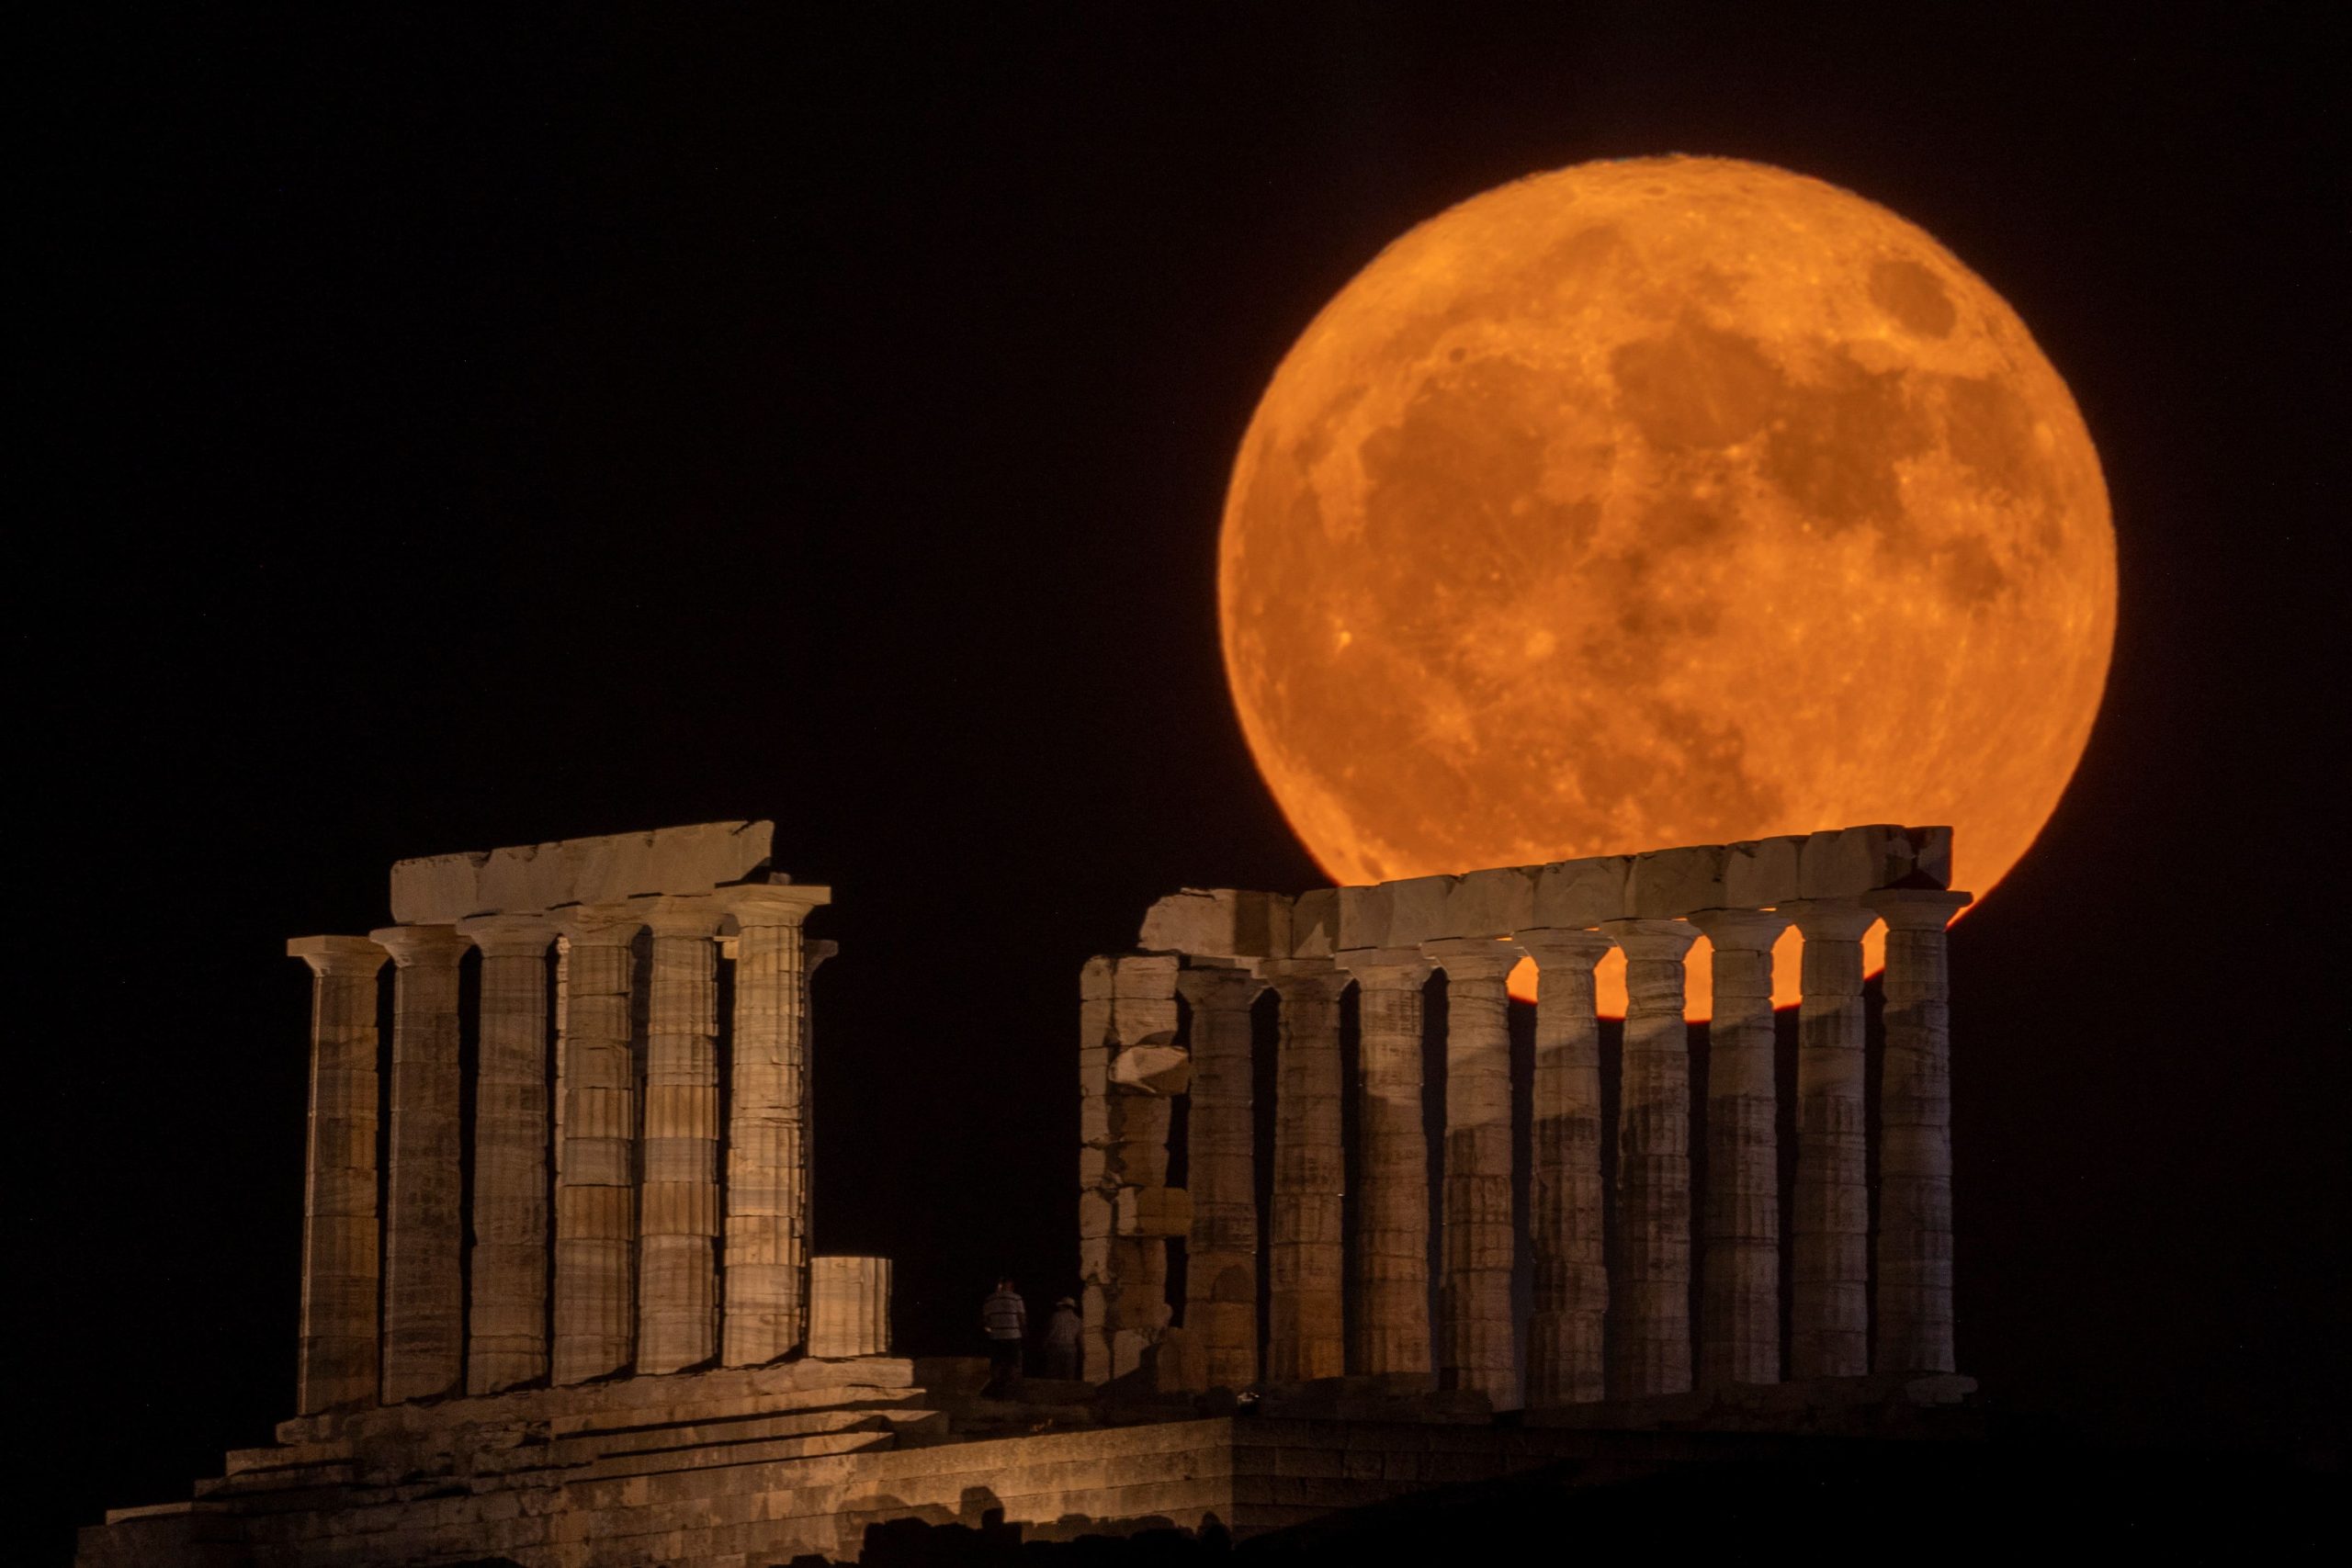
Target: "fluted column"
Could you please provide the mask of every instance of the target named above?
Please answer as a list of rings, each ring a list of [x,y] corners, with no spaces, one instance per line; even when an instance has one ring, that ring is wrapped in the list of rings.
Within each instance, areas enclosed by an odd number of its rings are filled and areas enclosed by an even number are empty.
[[[809,909],[829,901],[829,889],[788,885],[757,885],[727,890],[722,897],[739,927],[735,955],[723,1280],[722,1361],[729,1366],[751,1366],[775,1359],[801,1345],[808,1335],[808,1156],[805,1092],[808,1036],[803,923]]]
[[[1431,967],[1414,949],[1363,949],[1340,953],[1337,962],[1358,982],[1360,1027],[1360,1177],[1363,1191],[1356,1210],[1355,1299],[1358,1309],[1350,1370],[1366,1374],[1429,1374],[1432,1371],[1428,1289],[1429,1193],[1422,1100],[1422,988]]]
[[[463,1321],[458,992],[459,964],[468,945],[450,926],[387,927],[370,934],[396,962],[390,1083],[381,1399],[386,1404],[442,1395],[459,1386]]]
[[[543,915],[493,915],[460,921],[458,930],[481,954],[474,1133],[474,1168],[466,1388],[471,1395],[494,1393],[545,1378],[548,1372],[547,1284],[550,1245],[548,1200],[549,1166],[548,1112],[548,957],[555,929]]]
[[[1328,960],[1264,960],[1259,970],[1277,992],[1280,1003],[1272,1205],[1268,1255],[1270,1281],[1267,1377],[1272,1382],[1298,1382],[1340,1376],[1345,1372],[1342,1089],[1338,1025],[1341,977]]]
[[[1712,942],[1712,1015],[1705,1119],[1709,1174],[1703,1209],[1699,1380],[1702,1387],[1781,1381],[1779,1179],[1773,1008],[1772,945],[1790,922],[1787,915],[1772,911],[1713,910],[1689,917]]]
[[[1257,1247],[1252,1104],[1251,1004],[1262,983],[1246,969],[1204,965],[1180,971],[1176,985],[1191,1009],[1191,1075],[1187,1181],[1191,1202],[1184,1324],[1204,1353],[1209,1386],[1240,1389],[1258,1382]]]
[[[1517,1404],[1519,1391],[1511,1292],[1516,1231],[1513,1220],[1510,1068],[1507,976],[1522,954],[1513,943],[1461,938],[1423,944],[1423,953],[1444,968],[1447,977],[1447,1066],[1442,1178],[1440,1378],[1442,1385],[1485,1393],[1498,1408]]]
[[[557,1186],[552,1380],[560,1385],[617,1374],[630,1365],[634,1337],[636,1213],[636,1077],[632,1049],[633,942],[643,918],[627,907],[605,906],[558,911],[559,928],[564,936],[563,1143]]]
[[[1687,1392],[1691,1386],[1692,1363],[1689,1295],[1691,1277],[1689,1158],[1690,1076],[1684,957],[1700,932],[1687,922],[1625,919],[1601,927],[1626,953],[1629,1003],[1623,1038],[1618,1154],[1621,1244],[1617,1297],[1621,1308],[1612,1339],[1615,1393],[1628,1398]]]
[[[1793,1379],[1860,1376],[1867,1371],[1867,1261],[1868,1219],[1861,938],[1878,918],[1871,910],[1843,901],[1805,901],[1785,906],[1804,936],[1797,1078],[1797,1169],[1792,1217],[1791,1371]]]
[[[1863,900],[1888,926],[1884,997],[1885,1051],[1880,1084],[1880,1208],[1877,1241],[1877,1323],[1873,1370],[1887,1372],[1951,1372],[1956,1370],[1953,1341],[1948,923],[1973,897],[1962,892],[1902,889],[1873,893]]]
[[[720,1129],[716,1020],[716,932],[721,910],[715,897],[697,896],[651,899],[645,917],[651,942],[642,1150],[637,1371],[669,1373],[710,1361],[718,1353],[717,1247],[719,1231],[718,1146]]]
[[[302,1415],[376,1397],[379,1384],[378,1050],[377,976],[389,954],[372,941],[349,936],[316,936],[290,941],[286,952],[308,964],[313,976],[297,1404]]]
[[[1601,1162],[1601,1108],[1594,968],[1614,943],[1597,931],[1543,930],[1518,932],[1517,945],[1538,964],[1540,977],[1531,1112],[1531,1235],[1533,1285],[1527,1361],[1527,1403],[1539,1408],[1600,1401],[1605,1393],[1604,1335],[1610,1292],[1605,1249],[1605,1183]]]

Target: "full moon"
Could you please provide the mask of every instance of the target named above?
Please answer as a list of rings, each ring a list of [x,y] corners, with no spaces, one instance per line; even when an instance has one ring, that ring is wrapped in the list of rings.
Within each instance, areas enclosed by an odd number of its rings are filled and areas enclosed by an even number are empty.
[[[2010,307],[1928,233],[1882,207],[1815,179],[1743,161],[1674,156],[1578,165],[1486,192],[1421,224],[1387,247],[1317,316],[1280,365],[1245,434],[1220,536],[1220,615],[1228,679],[1253,755],[1295,831],[1335,880],[1356,883],[1878,822],[1952,825],[1955,884],[1984,896],[2013,868],[2048,818],[2082,753],[2104,689],[2116,615],[2115,541],[2098,459],[2070,392]],[[1707,1016],[1706,963],[1693,951],[1690,1013]],[[1622,965],[1603,968],[1604,1008],[1623,1010]],[[1775,1000],[1795,1001],[1796,965],[1782,953]]]

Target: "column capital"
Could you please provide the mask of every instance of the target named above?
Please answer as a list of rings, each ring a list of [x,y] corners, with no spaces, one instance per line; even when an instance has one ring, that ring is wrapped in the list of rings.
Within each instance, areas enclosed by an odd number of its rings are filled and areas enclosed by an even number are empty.
[[[774,883],[763,883],[720,888],[711,897],[719,901],[725,912],[743,927],[799,926],[813,908],[831,904],[830,886]]]
[[[1512,941],[1543,971],[1555,969],[1590,972],[1616,943],[1611,937],[1598,930],[1562,928],[1544,928],[1517,931]]]
[[[378,971],[390,956],[383,947],[368,937],[321,935],[288,940],[286,951],[288,956],[302,959],[321,977],[371,975]]]
[[[631,901],[638,906],[643,925],[657,938],[707,938],[715,936],[725,910],[713,895],[663,895]]]
[[[1466,980],[1498,979],[1505,977],[1524,955],[1516,942],[1483,938],[1450,938],[1425,942],[1419,947],[1422,954],[1446,972],[1450,977]]]
[[[1334,962],[1363,986],[1374,988],[1417,988],[1429,978],[1433,967],[1416,947],[1344,949],[1336,954]]]
[[[623,903],[566,906],[548,912],[559,934],[579,946],[627,946],[644,925],[643,908]]]
[[[1629,961],[1681,961],[1702,932],[1697,926],[1679,919],[1626,919],[1603,922],[1599,929],[1623,949]]]
[[[1248,1010],[1264,983],[1246,966],[1209,964],[1187,967],[1179,971],[1175,977],[1178,992],[1194,1008]]]
[[[401,925],[377,929],[369,933],[369,939],[388,951],[398,967],[452,967],[460,961],[470,944],[451,925]]]
[[[1793,917],[1787,910],[1721,908],[1693,912],[1685,919],[1705,935],[1717,952],[1770,952],[1781,933],[1792,924]]]
[[[804,948],[803,960],[803,976],[811,976],[826,962],[839,953],[839,943],[832,940],[819,940],[807,942]]]
[[[1890,931],[1943,931],[1959,911],[1973,901],[1973,895],[1963,891],[1933,889],[1883,889],[1863,895],[1860,902],[1884,920]]]
[[[1843,899],[1796,900],[1777,906],[1781,912],[1790,915],[1806,941],[1859,941],[1880,918],[1876,911],[1852,900]]]
[[[479,915],[459,920],[454,928],[458,935],[470,942],[487,957],[529,957],[541,955],[556,936],[556,924],[542,913]]]

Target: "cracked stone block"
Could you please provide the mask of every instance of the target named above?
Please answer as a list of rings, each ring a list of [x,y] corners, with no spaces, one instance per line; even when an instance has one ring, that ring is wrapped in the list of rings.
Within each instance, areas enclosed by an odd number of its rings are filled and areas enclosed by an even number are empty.
[[[1634,919],[1675,919],[1697,910],[1723,907],[1724,900],[1723,882],[1726,853],[1723,846],[1702,845],[1648,852],[1634,857],[1627,883],[1626,901]]]
[[[1724,846],[1722,908],[1747,909],[1772,908],[1798,898],[1800,861],[1804,839],[1797,836],[1779,836]]]
[[[1410,946],[1453,935],[1447,914],[1448,903],[1459,879],[1450,874],[1396,880],[1384,885],[1390,892],[1387,945]]]
[[[1808,899],[1853,897],[1873,889],[1899,885],[1912,869],[1912,846],[1903,829],[1888,825],[1870,825],[1816,832],[1807,837],[1800,859],[1799,897]]]
[[[1532,926],[1539,929],[1591,927],[1607,920],[1624,918],[1631,858],[1616,854],[1555,863],[1540,867],[1535,891]]]
[[[1292,902],[1286,896],[1245,890],[1188,888],[1155,902],[1145,917],[1138,942],[1139,947],[1155,952],[1173,952],[1203,956],[1261,957],[1287,955],[1291,944]]]
[[[1339,948],[1346,950],[1386,947],[1391,945],[1387,940],[1394,884],[1382,884],[1366,886],[1344,886],[1337,889],[1339,907]]]
[[[1125,1047],[1112,1057],[1109,1076],[1111,1082],[1153,1095],[1171,1095],[1184,1091],[1191,1079],[1191,1056],[1184,1048],[1168,1044],[1149,1043]]]
[[[1533,925],[1535,892],[1541,868],[1534,866],[1512,866],[1472,872],[1457,878],[1447,906],[1448,935],[1472,938],[1502,937]]]

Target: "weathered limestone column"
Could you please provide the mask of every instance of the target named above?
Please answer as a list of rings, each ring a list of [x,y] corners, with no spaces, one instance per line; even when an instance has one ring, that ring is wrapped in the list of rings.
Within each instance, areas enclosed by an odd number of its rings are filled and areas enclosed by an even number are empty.
[[[1862,901],[1888,923],[1884,1019],[1886,1040],[1881,1081],[1880,1215],[1877,1240],[1877,1323],[1874,1370],[1886,1372],[1953,1372],[1956,1369],[1953,1342],[1948,923],[1973,897],[1965,892],[1901,889],[1870,894]]]
[[[1601,1162],[1601,1107],[1594,969],[1614,943],[1597,931],[1542,930],[1518,932],[1516,944],[1538,964],[1540,977],[1532,1103],[1531,1239],[1533,1261],[1533,1308],[1529,1329],[1527,1403],[1537,1408],[1600,1401],[1605,1395],[1604,1335],[1610,1292],[1605,1249],[1605,1183]]]
[[[1784,906],[1804,936],[1797,1086],[1798,1154],[1793,1218],[1791,1376],[1797,1379],[1863,1376],[1868,1365],[1866,1134],[1861,938],[1877,919],[1875,912],[1848,901],[1813,900]]]
[[[458,929],[481,953],[480,1026],[474,1135],[473,1227],[466,1384],[469,1394],[491,1394],[548,1375],[547,1283],[550,1244],[548,1215],[548,954],[555,929],[543,915],[492,915],[461,921]]]
[[[1259,971],[1277,993],[1281,1006],[1269,1249],[1270,1310],[1267,1377],[1274,1382],[1298,1382],[1341,1376],[1345,1371],[1342,1092],[1338,1001],[1343,980],[1328,960],[1262,960]]]
[[[1432,1369],[1428,1290],[1429,1197],[1422,1100],[1422,987],[1432,969],[1415,949],[1344,950],[1336,959],[1358,984],[1360,1024],[1360,1176],[1354,1295],[1359,1312],[1350,1359],[1351,1371],[1369,1374],[1430,1374]]]
[[[1191,1008],[1191,1077],[1188,1156],[1191,1219],[1187,1247],[1185,1325],[1204,1350],[1209,1386],[1241,1389],[1258,1382],[1257,1258],[1258,1235],[1253,1142],[1251,1005],[1262,983],[1245,968],[1195,965],[1179,972],[1176,986]]]
[[[841,1359],[884,1355],[888,1349],[892,1266],[890,1258],[876,1257],[828,1256],[811,1258],[810,1320],[807,1354],[817,1359]]]
[[[1699,934],[1697,928],[1678,920],[1620,919],[1601,927],[1626,953],[1629,1003],[1623,1038],[1618,1155],[1622,1247],[1618,1297],[1622,1305],[1612,1339],[1615,1393],[1628,1398],[1687,1392],[1691,1386],[1692,1364],[1689,1298],[1690,1280],[1690,1199],[1689,1176],[1690,1062],[1684,956]]]
[[[772,883],[728,889],[720,897],[740,928],[736,940],[723,1281],[722,1361],[729,1366],[753,1366],[780,1358],[803,1343],[808,1333],[808,1180],[805,1081],[808,1041],[803,923],[809,910],[829,901],[830,889]]]
[[[286,952],[309,964],[313,981],[297,1405],[304,1416],[377,1396],[379,1382],[378,1055],[377,976],[389,954],[371,940],[345,936],[315,936],[289,941]]]
[[[614,1375],[630,1365],[634,1338],[636,1218],[636,1080],[632,1049],[633,943],[643,917],[624,906],[590,906],[557,912],[564,939],[563,1136],[557,1190],[552,1382],[563,1385]]]
[[[462,1314],[458,969],[468,944],[450,926],[418,925],[380,929],[370,937],[390,953],[396,964],[390,1082],[381,1400],[387,1404],[446,1394],[458,1387],[462,1359]]]
[[[1167,1189],[1173,1093],[1181,1089],[1189,1065],[1154,1074],[1150,1065],[1171,1055],[1178,1023],[1177,956],[1156,953],[1123,956],[1114,962],[1112,1027],[1115,1046],[1111,1064],[1109,1179],[1114,1195],[1109,1281],[1103,1292],[1103,1317],[1109,1334],[1110,1376],[1123,1376],[1142,1366],[1146,1350],[1159,1342],[1170,1323],[1166,1236],[1188,1232],[1190,1218],[1182,1216],[1184,1195]],[[1122,1077],[1123,1064],[1140,1069]]]
[[[1445,1118],[1442,1178],[1440,1378],[1442,1385],[1483,1392],[1498,1409],[1518,1404],[1519,1383],[1511,1295],[1516,1232],[1513,1221],[1510,1070],[1507,976],[1522,954],[1513,943],[1474,938],[1425,942],[1421,952],[1445,969],[1448,981]]]
[[[718,1353],[717,1247],[719,1231],[718,1145],[720,1131],[717,1052],[716,933],[721,912],[718,899],[707,895],[650,899],[645,918],[651,939],[640,1199],[639,1314],[635,1369],[645,1373],[674,1372],[711,1360]]]
[[[1708,1184],[1704,1205],[1699,1371],[1700,1386],[1777,1382],[1781,1377],[1779,1179],[1774,1046],[1772,947],[1791,918],[1774,911],[1711,910],[1688,917],[1712,943],[1713,1010],[1705,1122],[1708,1154]]]

